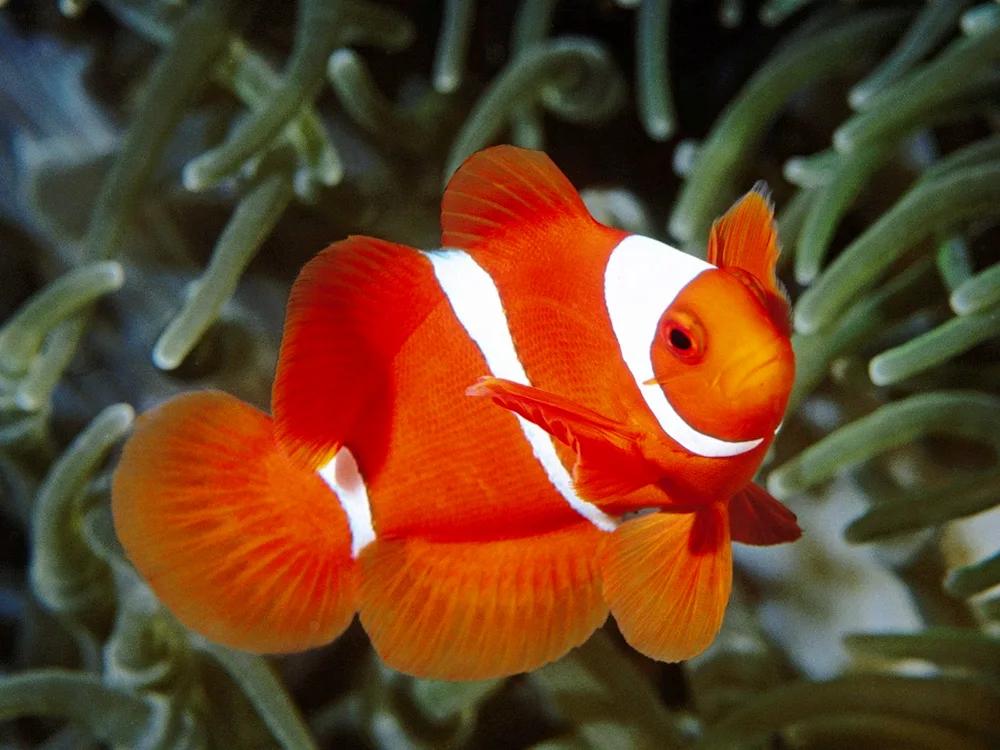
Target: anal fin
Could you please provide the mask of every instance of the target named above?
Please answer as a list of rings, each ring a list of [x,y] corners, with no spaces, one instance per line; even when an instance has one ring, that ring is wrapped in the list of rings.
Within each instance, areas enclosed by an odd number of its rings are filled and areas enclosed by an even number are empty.
[[[468,542],[442,542],[419,539],[378,540],[362,551],[361,622],[386,665],[414,676],[450,680],[473,680],[505,676],[534,669],[559,657],[588,638],[606,619],[608,610],[601,597],[601,586],[596,553],[603,533],[587,522],[526,538]]]
[[[732,560],[725,506],[715,504],[690,513],[653,513],[626,521],[614,532],[604,538],[601,555],[604,595],[623,635],[630,645],[651,658],[671,662],[686,660],[702,652],[714,639],[720,627],[730,594],[732,581]]]

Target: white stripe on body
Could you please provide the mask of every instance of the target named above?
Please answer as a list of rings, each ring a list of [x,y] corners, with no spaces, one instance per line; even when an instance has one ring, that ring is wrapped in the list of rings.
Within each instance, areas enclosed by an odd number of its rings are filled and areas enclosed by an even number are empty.
[[[465,251],[452,249],[424,253],[432,264],[435,275],[457,318],[480,350],[492,375],[524,385],[531,385],[516,352],[500,297],[492,278]],[[602,531],[613,531],[617,526],[616,520],[576,494],[569,474],[559,458],[551,437],[544,429],[519,415],[515,414],[535,456],[545,471],[552,485],[574,510]]]
[[[653,239],[632,234],[620,242],[612,252],[605,273],[605,298],[614,333],[618,341],[624,361],[630,370],[645,401],[664,431],[675,441],[693,454],[713,458],[737,456],[752,450],[762,443],[762,439],[736,442],[725,441],[699,432],[687,423],[675,410],[658,384],[643,385],[654,377],[651,356],[651,349],[660,319],[682,290],[698,275],[714,266]]]
[[[319,469],[317,473],[335,493],[347,517],[352,540],[352,558],[356,558],[365,547],[376,539],[372,518],[371,508],[365,484],[353,455],[346,447],[342,447],[330,461]]]

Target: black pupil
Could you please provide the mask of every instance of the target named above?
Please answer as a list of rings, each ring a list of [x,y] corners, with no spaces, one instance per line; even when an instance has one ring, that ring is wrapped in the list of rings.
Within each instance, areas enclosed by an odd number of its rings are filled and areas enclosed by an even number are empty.
[[[681,330],[677,328],[672,328],[669,334],[669,341],[674,348],[678,350],[685,351],[691,348],[692,343],[689,337]]]

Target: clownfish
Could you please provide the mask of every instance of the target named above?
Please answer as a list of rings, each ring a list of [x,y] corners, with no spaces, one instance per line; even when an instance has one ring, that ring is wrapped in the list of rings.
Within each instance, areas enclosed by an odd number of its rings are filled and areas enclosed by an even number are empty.
[[[114,525],[127,554],[166,607],[186,626],[214,642],[257,653],[291,652],[327,644],[348,626],[356,614],[385,664],[415,676],[464,681],[534,670],[584,642],[612,613],[631,646],[658,661],[683,661],[705,650],[720,629],[732,582],[731,541],[764,546],[795,540],[801,533],[794,514],[751,481],[781,423],[794,377],[788,301],[775,275],[777,231],[765,188],[754,188],[711,228],[707,263],[658,241],[596,223],[565,175],[542,153],[501,145],[475,154],[453,175],[442,198],[442,249],[423,251],[359,235],[333,244],[305,265],[291,289],[272,398],[273,417],[218,390],[182,394],[140,417],[113,476]]]

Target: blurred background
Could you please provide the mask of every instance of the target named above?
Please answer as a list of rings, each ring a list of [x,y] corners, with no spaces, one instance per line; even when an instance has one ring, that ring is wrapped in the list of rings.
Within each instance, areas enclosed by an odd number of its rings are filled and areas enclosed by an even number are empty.
[[[0,748],[682,748],[984,748],[1000,746],[1000,513],[1000,231],[1000,3],[965,0],[618,0],[426,0],[0,0]],[[467,685],[415,680],[382,667],[357,623],[331,646],[268,660],[222,649],[187,632],[167,614],[124,559],[109,517],[110,471],[135,415],[184,390],[218,386],[267,410],[288,288],[301,266],[320,249],[352,232],[436,248],[442,184],[466,156],[500,141],[545,150],[577,186],[597,219],[702,255],[711,221],[761,178],[772,187],[783,247],[780,274],[793,298],[797,378],[786,422],[758,480],[799,515],[804,539],[775,549],[736,546],[736,581],[722,632],[708,652],[680,666],[655,663],[629,649],[610,622],[583,647],[533,674]]]

